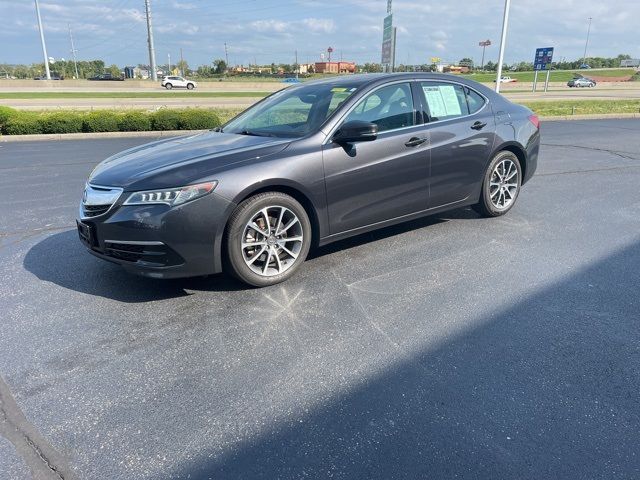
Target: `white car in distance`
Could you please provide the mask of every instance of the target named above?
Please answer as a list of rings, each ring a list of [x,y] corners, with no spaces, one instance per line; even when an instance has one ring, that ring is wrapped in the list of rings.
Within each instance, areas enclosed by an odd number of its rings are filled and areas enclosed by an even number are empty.
[[[197,83],[194,81],[186,79],[180,76],[167,76],[162,79],[161,85],[169,90],[173,88],[186,88],[191,90],[197,87]]]

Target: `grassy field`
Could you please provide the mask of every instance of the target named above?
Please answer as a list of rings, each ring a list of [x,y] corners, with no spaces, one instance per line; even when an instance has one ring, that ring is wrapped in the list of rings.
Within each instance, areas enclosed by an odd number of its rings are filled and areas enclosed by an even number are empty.
[[[529,102],[521,102],[540,116],[556,116],[592,114],[640,113],[640,100],[582,100],[568,101],[551,101]]]
[[[587,76],[608,77],[623,77],[633,75],[634,69],[604,69],[602,70],[562,70],[552,71],[550,77],[550,82],[567,82],[573,78],[575,74]],[[506,71],[502,74],[516,79],[521,82],[533,82],[535,74],[535,72],[512,72]],[[480,73],[476,74],[463,75],[466,78],[470,78],[479,82],[493,82],[496,77],[496,73]],[[546,72],[541,72],[538,77],[538,81],[543,81],[546,77]]]
[[[258,98],[265,97],[273,92],[215,92],[193,91],[170,92],[166,91],[120,92],[63,92],[47,91],[45,92],[0,92],[0,99],[83,99],[106,98],[110,99],[117,98],[161,98],[169,96],[176,97],[225,98],[241,98],[252,97]]]

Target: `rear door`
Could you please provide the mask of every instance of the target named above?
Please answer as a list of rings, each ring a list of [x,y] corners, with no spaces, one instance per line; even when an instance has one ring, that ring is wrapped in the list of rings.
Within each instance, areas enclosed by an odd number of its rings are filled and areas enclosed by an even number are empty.
[[[422,95],[424,114],[427,122],[425,128],[429,136],[429,147],[431,156],[430,177],[430,195],[429,208],[464,202],[476,191],[478,185],[482,180],[485,166],[493,146],[495,134],[495,120],[487,99],[473,89],[460,84],[443,81],[421,81],[419,90]]]

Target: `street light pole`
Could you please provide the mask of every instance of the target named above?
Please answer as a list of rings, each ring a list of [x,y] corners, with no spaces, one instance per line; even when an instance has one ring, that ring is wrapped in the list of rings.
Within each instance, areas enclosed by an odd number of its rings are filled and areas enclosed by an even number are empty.
[[[505,6],[504,11],[502,32],[500,48],[496,81],[496,92],[500,92],[501,81],[502,73],[502,69],[504,58],[504,53],[506,45],[506,40],[508,28],[508,24],[510,7],[511,0],[505,0]]]
[[[584,66],[586,63],[587,52],[590,34],[590,32],[592,21],[592,17],[589,17],[589,22],[588,29],[585,46],[582,65],[583,64]]]
[[[157,81],[157,71],[156,64],[154,43],[152,25],[150,4],[150,0],[145,0],[146,19],[147,23],[148,37],[149,61],[150,61],[151,78],[153,81]]]
[[[40,12],[38,0],[35,0],[36,11],[39,29],[42,47],[43,52],[45,69],[46,75],[47,80],[51,80],[51,77],[49,67],[49,62],[44,36],[43,29]]]

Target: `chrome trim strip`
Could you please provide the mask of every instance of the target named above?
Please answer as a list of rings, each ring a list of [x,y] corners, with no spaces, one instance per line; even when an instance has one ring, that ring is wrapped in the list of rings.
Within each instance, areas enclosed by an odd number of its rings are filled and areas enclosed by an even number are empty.
[[[155,246],[162,246],[166,245],[162,242],[158,241],[131,241],[111,240],[107,239],[103,241],[106,243],[121,244],[142,245]]]

